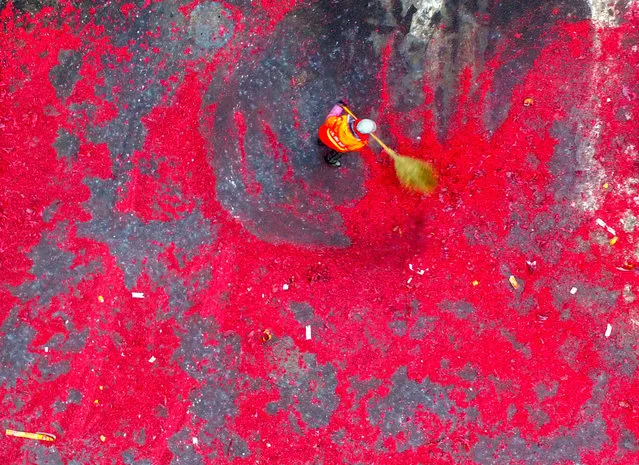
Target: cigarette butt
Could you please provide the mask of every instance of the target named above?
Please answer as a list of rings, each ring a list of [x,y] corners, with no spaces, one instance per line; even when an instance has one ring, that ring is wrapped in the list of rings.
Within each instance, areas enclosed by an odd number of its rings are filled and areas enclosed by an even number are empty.
[[[605,336],[606,338],[610,337],[610,336],[612,332],[612,326],[611,324],[607,324],[607,327],[605,332]]]
[[[40,432],[34,433],[19,431],[7,429],[5,431],[6,436],[20,437],[21,438],[37,440],[49,442],[53,442],[56,438],[55,435],[48,433],[44,433]]]
[[[136,298],[141,299],[145,298],[145,297],[144,293],[140,292],[132,292],[132,298]]]
[[[473,282],[472,280],[472,284],[473,286],[477,286],[479,285],[479,281],[475,280]]]
[[[306,340],[310,340],[311,338],[311,325],[306,325],[305,330],[306,331],[305,336],[306,336]]]
[[[618,237],[616,236],[615,236],[609,241],[610,245],[614,245],[618,241]]]
[[[512,274],[509,278],[509,281],[511,285],[514,289],[518,289],[519,288],[519,284],[516,279]]]

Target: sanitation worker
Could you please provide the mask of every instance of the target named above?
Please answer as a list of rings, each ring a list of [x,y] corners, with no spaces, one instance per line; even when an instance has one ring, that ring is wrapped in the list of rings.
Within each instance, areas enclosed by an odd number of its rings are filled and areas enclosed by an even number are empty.
[[[365,147],[368,139],[368,135],[376,130],[376,126],[375,122],[369,119],[356,119],[343,109],[348,104],[343,100],[339,100],[327,116],[326,120],[319,129],[318,135],[319,139],[317,143],[321,143],[329,148],[330,152],[326,154],[324,158],[329,165],[336,167],[341,167],[340,159],[343,153],[360,151]]]

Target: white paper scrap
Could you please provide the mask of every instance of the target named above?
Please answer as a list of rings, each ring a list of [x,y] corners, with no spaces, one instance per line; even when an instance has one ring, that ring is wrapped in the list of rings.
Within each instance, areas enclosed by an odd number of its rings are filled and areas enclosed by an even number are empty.
[[[612,326],[611,324],[607,324],[607,328],[605,333],[605,337],[607,338],[611,335],[612,331]]]
[[[310,340],[311,338],[311,325],[306,325],[305,329],[306,331],[306,340]]]
[[[141,299],[145,298],[145,297],[144,293],[140,292],[132,292],[132,298],[137,298]]]

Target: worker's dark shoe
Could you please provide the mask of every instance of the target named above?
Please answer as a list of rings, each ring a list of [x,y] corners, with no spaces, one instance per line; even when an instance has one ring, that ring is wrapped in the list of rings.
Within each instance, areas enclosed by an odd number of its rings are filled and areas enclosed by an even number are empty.
[[[334,167],[341,167],[341,163],[339,159],[339,157],[334,157],[326,156],[325,159],[326,162],[330,165]]]

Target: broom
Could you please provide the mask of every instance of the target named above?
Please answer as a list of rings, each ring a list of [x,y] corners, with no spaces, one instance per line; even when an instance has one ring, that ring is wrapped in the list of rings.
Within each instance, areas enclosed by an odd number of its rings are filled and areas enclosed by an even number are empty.
[[[429,193],[433,191],[437,183],[436,175],[431,164],[427,162],[398,154],[397,152],[389,147],[373,133],[369,134],[384,150],[393,160],[395,169],[396,175],[401,185],[411,190],[423,193]],[[347,107],[342,105],[342,107],[348,114],[357,119],[357,118]]]

